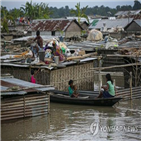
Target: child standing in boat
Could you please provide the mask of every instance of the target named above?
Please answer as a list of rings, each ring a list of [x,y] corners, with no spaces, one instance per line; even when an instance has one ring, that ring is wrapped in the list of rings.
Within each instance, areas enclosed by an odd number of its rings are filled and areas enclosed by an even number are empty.
[[[76,97],[77,98],[79,94],[78,93],[77,88],[74,84],[73,86],[73,80],[70,80],[69,83],[70,87],[69,85],[69,89],[68,87],[70,97]]]
[[[113,80],[111,79],[111,75],[109,74],[106,75],[107,85],[105,86],[100,87],[104,89],[104,91],[101,91],[98,97],[96,98],[101,98],[102,97],[107,98],[116,96],[115,95],[115,87],[113,83]]]

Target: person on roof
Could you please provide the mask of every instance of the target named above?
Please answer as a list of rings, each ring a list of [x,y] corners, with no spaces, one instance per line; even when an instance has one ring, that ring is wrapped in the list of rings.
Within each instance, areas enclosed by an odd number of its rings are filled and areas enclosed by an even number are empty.
[[[64,60],[64,56],[60,47],[61,46],[57,46],[55,42],[56,41],[53,41],[52,46],[53,46],[52,49],[52,56],[54,57],[55,56],[59,56],[59,60],[62,61]]]
[[[41,49],[43,49],[43,40],[41,36],[40,37],[40,32],[39,29],[36,33],[37,36],[36,37],[34,40],[34,41],[38,40],[37,41],[36,45],[32,46],[30,47],[32,48],[30,48],[33,53],[34,58],[35,57],[38,57],[39,54],[38,54]]]
[[[40,32],[39,29],[36,33],[36,38],[33,40],[36,41],[37,39],[37,43],[40,48],[43,48],[43,40],[41,36],[40,37]]]

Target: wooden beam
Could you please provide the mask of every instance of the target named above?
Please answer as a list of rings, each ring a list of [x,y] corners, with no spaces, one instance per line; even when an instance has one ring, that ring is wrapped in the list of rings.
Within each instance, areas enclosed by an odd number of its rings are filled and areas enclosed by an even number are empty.
[[[118,65],[107,67],[103,67],[91,68],[91,70],[102,70],[115,68],[119,68],[133,66],[137,65],[137,66],[141,65],[141,63],[132,63],[130,64],[122,65]]]
[[[110,54],[105,56],[110,57],[141,57],[141,55],[124,55],[118,54],[110,55]]]
[[[107,72],[111,74],[109,75],[119,76],[123,76],[123,72]],[[100,71],[101,75],[106,75],[108,73],[106,72],[101,72]],[[95,71],[94,74],[99,74],[99,71]],[[91,71],[90,70],[90,72],[91,72]]]

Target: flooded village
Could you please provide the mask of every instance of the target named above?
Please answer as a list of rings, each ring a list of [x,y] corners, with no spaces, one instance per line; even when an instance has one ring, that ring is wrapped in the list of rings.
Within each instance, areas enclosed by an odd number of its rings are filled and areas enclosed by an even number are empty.
[[[21,5],[20,9],[8,10],[2,2],[1,11],[1,78],[1,141],[24,141],[28,140],[37,141],[41,140],[46,141],[50,140],[53,141],[60,140],[65,141],[69,140],[74,141],[88,141],[92,140],[103,141],[124,141],[122,140],[136,141],[141,140],[141,3],[137,0],[133,1],[133,6],[127,5],[119,6],[109,9],[102,14],[100,10],[108,7],[93,7],[93,9],[97,9],[97,13],[87,14],[91,7],[86,4],[85,7],[81,6],[81,2],[76,4],[71,10],[68,6],[57,11],[57,8],[48,7],[48,4],[42,2],[34,3],[34,0],[29,2],[25,0],[25,5]],[[63,16],[58,16],[61,10],[65,12],[70,13]],[[12,12],[14,13],[12,18]]]

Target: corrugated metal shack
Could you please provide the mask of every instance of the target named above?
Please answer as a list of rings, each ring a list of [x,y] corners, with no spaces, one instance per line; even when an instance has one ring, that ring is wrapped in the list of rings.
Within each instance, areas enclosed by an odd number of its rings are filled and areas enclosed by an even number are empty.
[[[81,23],[81,27],[85,30],[88,30],[89,24],[85,21]]]
[[[75,19],[71,20],[63,19],[50,19],[46,20],[35,20],[33,21],[31,26],[32,34],[33,35],[35,35],[37,30],[39,30],[41,34],[41,35],[56,36],[65,36],[67,38],[73,37],[73,36],[77,37],[76,36],[80,37],[81,35],[81,30],[83,30],[83,29]]]
[[[128,66],[130,67],[126,67],[124,72],[125,84],[124,84],[126,89],[127,88],[128,88],[130,84],[129,83],[130,76],[129,72],[132,72],[133,78],[133,84],[131,85],[136,86],[140,86],[141,84],[141,66]],[[138,40],[133,39],[130,41],[128,41],[120,45],[120,49],[134,49],[135,51],[137,50],[141,50],[141,38],[136,39]],[[141,56],[140,52],[139,54],[134,53],[133,55],[131,54],[123,56],[123,58],[126,64],[135,63],[141,62]],[[136,78],[136,73],[138,75],[137,77],[139,78]],[[137,79],[139,80],[136,80]]]
[[[78,87],[82,90],[93,90],[94,73],[89,71],[91,70],[90,69],[94,67],[94,62],[97,63],[97,58],[92,57],[88,57],[88,58],[71,61],[62,63],[56,66],[52,67],[45,65],[40,66],[37,65],[12,63],[1,63],[1,72],[4,73],[9,73],[13,75],[15,77],[29,82],[31,74],[31,69],[39,70],[37,69],[41,67],[41,71],[36,75],[36,79],[38,84],[48,85],[52,85],[56,87],[59,90],[64,90],[66,91],[68,87],[68,82],[70,79],[74,80]]]
[[[97,23],[95,25],[93,24],[90,25],[89,28],[90,29],[102,30],[103,26],[104,28],[104,23],[107,29],[108,29],[120,27],[123,28],[129,24],[129,22],[130,24],[133,19],[134,18],[125,18],[123,19],[113,19],[115,20],[104,19],[97,21]]]
[[[122,31],[123,32],[111,31],[110,32],[108,31],[113,29],[113,28],[117,30],[120,29],[120,30],[125,28],[127,25],[133,21],[133,18],[125,18],[121,19],[104,19],[96,21],[94,19],[94,21],[89,27],[90,31],[92,29],[100,30],[103,34],[103,35],[107,35],[110,34],[110,36],[117,39],[121,39],[127,36],[127,33]],[[105,29],[107,30],[103,31],[104,27]]]
[[[133,21],[124,28],[124,30],[128,32],[129,33],[135,34],[139,34],[140,33],[141,35],[141,19],[137,19],[139,20],[135,20]]]
[[[115,17],[120,18],[129,18],[140,19],[141,17],[141,10],[133,10],[131,11],[118,11],[115,15]]]
[[[14,119],[29,117],[37,116],[41,115],[48,114],[50,109],[50,97],[49,92],[50,90],[54,90],[54,87],[50,86],[45,86],[37,84],[34,84],[29,82],[14,78],[13,76],[9,75],[2,75],[1,78],[1,119],[2,121]]]

